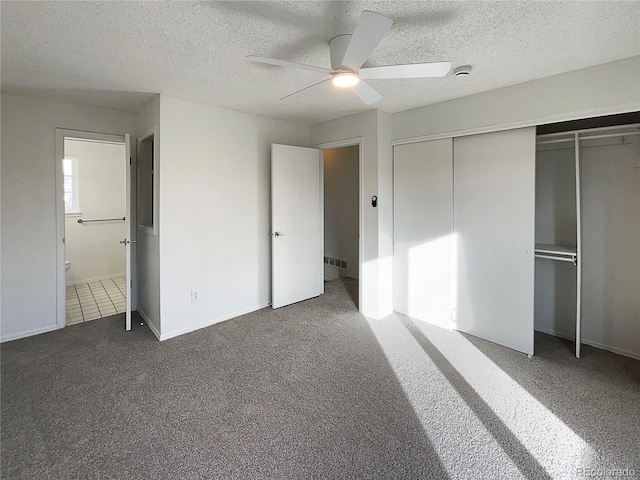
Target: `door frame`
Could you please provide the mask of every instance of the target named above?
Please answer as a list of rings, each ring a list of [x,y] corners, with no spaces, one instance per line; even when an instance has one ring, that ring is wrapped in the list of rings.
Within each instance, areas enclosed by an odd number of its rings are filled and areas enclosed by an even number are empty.
[[[363,208],[364,202],[363,193],[364,195],[363,154],[363,137],[355,137],[347,139],[314,145],[321,151],[321,188],[322,222],[322,237],[324,241],[324,150],[334,149],[354,146],[358,146],[359,163],[358,176],[358,241],[358,310],[362,313],[363,296],[362,292],[363,286],[363,262],[364,240],[363,234],[364,216],[364,212]],[[322,254],[324,258],[324,250]]]
[[[159,186],[158,149],[158,127],[154,126],[148,130],[140,137],[136,139],[132,136],[132,145],[135,144],[136,150],[134,157],[134,163],[135,169],[132,168],[132,186],[135,185],[136,205],[136,219],[137,217],[137,195],[139,190],[138,185],[139,180],[138,171],[139,166],[138,157],[140,150],[139,146],[141,142],[147,141],[150,137],[154,137],[154,145],[152,153],[153,157],[153,196],[152,200],[153,222],[153,228],[141,225],[136,225],[136,231],[141,230],[153,236],[157,236],[159,232]],[[134,194],[134,190],[132,190],[132,199]]]
[[[73,138],[104,142],[108,142],[126,144],[125,135],[110,134],[61,128],[55,128],[55,205],[56,227],[56,322],[57,328],[64,328],[66,324],[66,282],[65,259],[65,217],[62,161],[64,157],[64,138]],[[126,279],[131,283],[136,271],[133,265],[135,256],[132,252],[131,279]],[[135,303],[132,298],[132,305]],[[133,220],[129,217],[128,221]]]

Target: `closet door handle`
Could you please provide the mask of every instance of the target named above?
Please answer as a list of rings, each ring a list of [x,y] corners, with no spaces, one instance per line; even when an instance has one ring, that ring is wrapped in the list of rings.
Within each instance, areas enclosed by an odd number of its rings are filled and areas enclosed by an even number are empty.
[[[274,234],[275,237],[283,236],[286,235],[282,232],[279,232],[277,230]]]

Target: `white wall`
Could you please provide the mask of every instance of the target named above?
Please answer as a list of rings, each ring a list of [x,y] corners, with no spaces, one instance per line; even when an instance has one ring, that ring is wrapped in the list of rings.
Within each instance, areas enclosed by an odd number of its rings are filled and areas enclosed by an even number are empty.
[[[363,266],[360,281],[361,292],[360,309],[363,314],[372,318],[381,318],[392,313],[393,297],[392,283],[393,253],[391,212],[393,208],[392,199],[392,148],[390,139],[391,129],[391,118],[389,114],[371,109],[370,111],[311,126],[311,140],[314,145],[319,145],[357,138],[362,138],[361,153],[363,159],[362,172],[363,225],[361,235]],[[370,202],[373,195],[378,196],[378,205],[375,209]]]
[[[125,275],[125,249],[118,242],[126,237],[125,222],[121,221],[88,223],[78,223],[78,219],[88,220],[97,219],[122,218],[126,216],[125,197],[126,193],[125,174],[125,145],[66,139],[64,144],[66,158],[77,157],[78,195],[81,214],[65,215],[65,240],[66,260],[71,261],[71,268],[66,274],[66,284],[70,285],[108,277]]]
[[[392,115],[385,112],[377,111],[378,129],[377,127],[378,179],[379,205],[378,214],[378,257],[379,261],[378,278],[378,317],[382,318],[393,313],[393,158],[392,135]]]
[[[155,233],[137,226],[132,230],[132,234],[137,236],[136,251],[137,255],[138,303],[137,308],[156,336],[161,337],[160,290],[160,264],[159,241],[159,218],[156,218],[157,228]],[[155,129],[154,148],[155,175],[161,175],[159,144],[160,128],[160,96],[158,95],[139,113],[136,120],[139,137],[145,136]],[[160,196],[158,190],[155,196]]]
[[[1,148],[2,170],[1,188],[2,256],[2,312],[1,337],[3,341],[56,329],[56,264],[55,127],[121,135],[135,130],[135,115],[119,111],[24,96],[2,93],[1,108],[2,137]]]
[[[325,278],[335,278],[339,276],[347,276],[358,279],[359,261],[358,252],[359,236],[359,147],[355,146],[325,150],[324,155],[324,255],[333,257],[347,262],[347,269],[341,269],[325,264]]]
[[[272,143],[309,146],[309,127],[229,110],[176,98],[160,96],[160,148],[162,153],[160,179],[160,237],[161,339],[169,338],[269,305],[271,292],[270,181],[270,149]],[[191,290],[199,290],[199,302],[191,302]]]
[[[402,112],[393,115],[393,139],[397,140],[430,135],[451,134],[462,131],[481,131],[530,126],[615,113],[637,111],[640,107],[640,56],[528,82],[504,88]],[[472,76],[461,81],[474,81]]]
[[[3,169],[1,160],[2,156],[2,152],[0,152],[0,272],[2,272],[4,267],[2,265],[2,243],[1,239],[3,238],[2,233],[2,222],[1,220],[3,215],[1,214],[2,210],[2,167]],[[3,314],[3,309],[1,308],[3,295],[2,294],[2,276],[0,273],[0,341],[3,328],[2,329],[3,323],[2,324]],[[2,111],[2,97],[0,94],[0,111]],[[1,125],[1,119],[0,122]],[[1,133],[1,127],[0,130]]]

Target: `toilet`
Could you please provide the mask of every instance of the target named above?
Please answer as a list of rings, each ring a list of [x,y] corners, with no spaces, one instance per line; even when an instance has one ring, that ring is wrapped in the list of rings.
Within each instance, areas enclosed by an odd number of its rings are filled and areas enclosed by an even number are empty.
[[[66,262],[65,260],[65,271],[68,271],[69,270],[71,266],[71,262],[67,260]]]

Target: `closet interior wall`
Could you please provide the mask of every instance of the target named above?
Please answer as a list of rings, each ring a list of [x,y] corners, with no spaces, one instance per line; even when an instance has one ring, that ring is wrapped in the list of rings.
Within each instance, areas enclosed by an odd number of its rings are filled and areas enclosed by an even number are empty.
[[[622,135],[613,137],[581,141],[580,153],[582,173],[583,243],[583,269],[582,338],[584,343],[640,358],[640,166],[639,135]]]
[[[536,155],[535,237],[535,243],[576,247],[577,241],[575,154],[574,143],[570,141],[563,143],[538,145]],[[577,289],[576,266],[572,262],[556,261],[537,257],[535,264],[535,289],[534,324],[537,331],[572,339],[576,337],[576,303]]]

